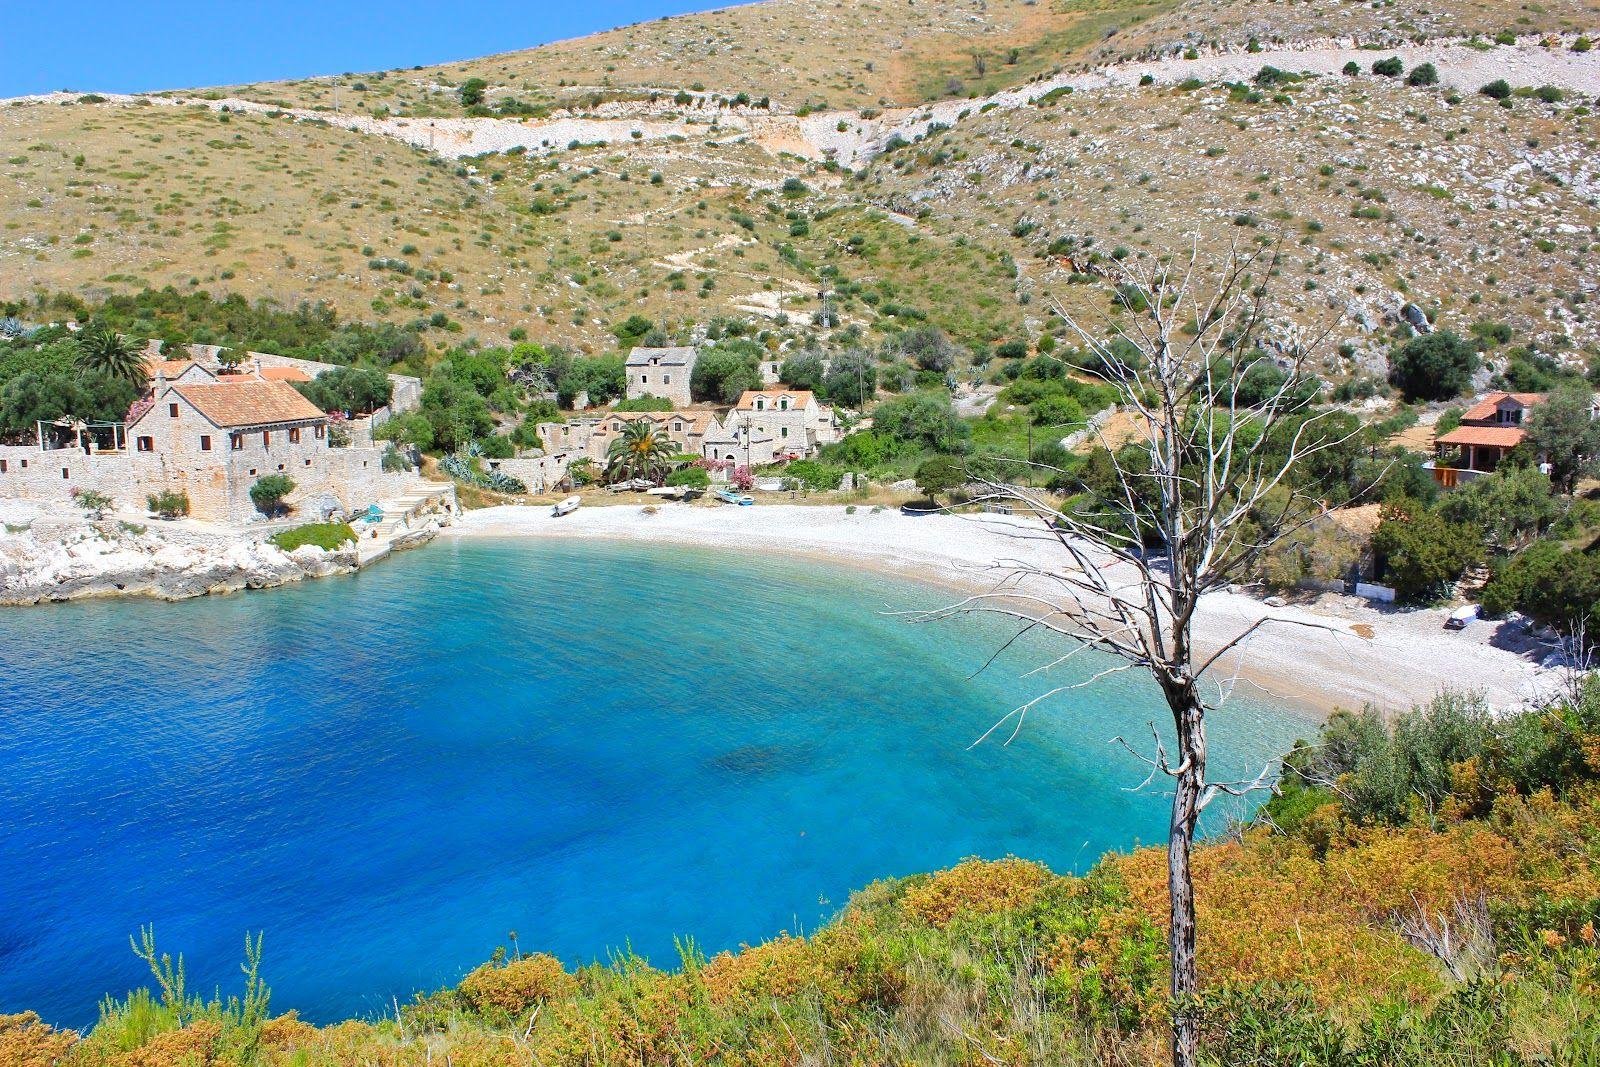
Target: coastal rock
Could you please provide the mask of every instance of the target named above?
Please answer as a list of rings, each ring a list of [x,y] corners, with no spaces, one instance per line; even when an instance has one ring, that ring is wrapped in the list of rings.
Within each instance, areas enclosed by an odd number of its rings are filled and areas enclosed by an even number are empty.
[[[355,570],[359,564],[354,547],[328,552],[310,545],[288,553],[265,541],[249,541],[230,536],[159,532],[123,523],[69,524],[35,524],[31,528],[0,535],[0,605],[24,605],[112,595],[143,595],[172,601],[221,592],[265,588]]]

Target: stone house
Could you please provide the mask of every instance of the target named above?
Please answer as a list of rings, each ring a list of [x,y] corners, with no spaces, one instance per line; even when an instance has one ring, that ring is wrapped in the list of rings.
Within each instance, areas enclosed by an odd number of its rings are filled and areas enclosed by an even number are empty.
[[[778,387],[746,391],[724,421],[719,431],[706,435],[701,454],[708,458],[756,466],[792,459],[809,458],[823,445],[838,441],[840,434],[833,410],[819,401],[812,392]]]
[[[625,363],[626,396],[629,400],[649,395],[671,401],[677,408],[691,405],[690,380],[697,357],[697,350],[690,346],[660,348],[636,347],[630,351]]]
[[[0,447],[0,497],[70,505],[74,489],[103,492],[119,507],[143,511],[149,495],[169,490],[188,494],[191,518],[240,526],[261,518],[248,492],[259,478],[272,474],[286,474],[296,486],[286,501],[304,522],[337,510],[352,511],[404,493],[420,483],[414,474],[383,472],[381,447],[333,447],[327,416],[286,382],[253,380],[169,382],[159,375],[152,391],[134,405],[124,423],[95,428],[77,427],[67,438],[41,430],[37,444]]]
[[[568,455],[571,459],[588,458],[600,463],[605,462],[611,443],[622,435],[627,424],[641,419],[656,423],[681,454],[703,455],[703,445],[707,437],[720,431],[721,425],[713,412],[706,410],[683,410],[668,412],[609,412],[603,415],[574,417],[564,422],[538,424],[537,432],[546,452],[552,455]]]

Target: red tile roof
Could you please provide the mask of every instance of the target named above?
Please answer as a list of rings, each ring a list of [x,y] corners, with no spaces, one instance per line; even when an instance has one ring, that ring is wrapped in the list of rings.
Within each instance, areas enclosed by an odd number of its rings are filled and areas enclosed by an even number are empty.
[[[1507,398],[1515,399],[1524,407],[1531,407],[1543,402],[1545,398],[1542,394],[1532,393],[1519,393],[1497,392],[1489,394],[1469,408],[1462,416],[1463,422],[1469,422],[1489,420],[1494,418],[1501,402]]]
[[[1454,446],[1468,445],[1481,447],[1514,448],[1526,438],[1526,432],[1522,427],[1508,426],[1461,426],[1435,439],[1435,445]]]
[[[312,381],[312,376],[302,369],[294,367],[262,367],[259,371],[259,376],[262,380],[269,381],[296,382],[308,382]]]
[[[814,398],[812,391],[780,388],[770,388],[759,390],[747,390],[741,396],[736,406],[737,410],[752,410],[756,397],[763,397],[774,400],[785,395],[795,401],[794,408],[803,408],[809,406]]]
[[[245,381],[177,385],[172,388],[215,425],[225,428],[323,420],[326,415],[291,386],[282,382]]]

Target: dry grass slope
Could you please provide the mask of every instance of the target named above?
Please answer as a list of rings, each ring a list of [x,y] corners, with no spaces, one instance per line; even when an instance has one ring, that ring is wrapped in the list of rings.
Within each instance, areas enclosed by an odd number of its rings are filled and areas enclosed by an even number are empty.
[[[460,111],[455,87],[474,76],[491,83],[490,104],[505,95],[543,106],[583,105],[608,95],[698,89],[727,96],[769,97],[779,108],[904,106],[942,97],[991,92],[1054,70],[1162,54],[1192,46],[1232,46],[1350,36],[1376,43],[1473,34],[1528,34],[1594,30],[1600,16],[1596,0],[1550,0],[1512,5],[1491,0],[1395,0],[1379,5],[1333,0],[980,0],[768,0],[704,13],[656,20],[524,51],[414,69],[245,86],[227,91],[249,98],[312,107],[340,107],[414,114],[451,114]]]

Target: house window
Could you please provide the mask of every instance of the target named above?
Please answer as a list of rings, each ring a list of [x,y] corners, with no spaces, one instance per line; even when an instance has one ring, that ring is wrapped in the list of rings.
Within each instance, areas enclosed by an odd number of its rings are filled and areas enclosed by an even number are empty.
[[[200,450],[204,452],[208,452],[212,450],[212,439],[210,435],[201,435],[199,441]]]
[[[325,426],[321,425],[318,425],[315,430],[315,437],[318,439],[322,439],[325,435]]]
[[[63,480],[64,479],[70,479],[70,472],[69,468],[63,467],[61,470]]]
[[[285,464],[277,464],[277,470],[281,472],[285,470]]]
[[[780,433],[781,437],[786,438],[789,436],[789,427],[782,427]]]
[[[264,449],[270,447],[270,432],[264,430],[262,433],[262,446]]]
[[[648,384],[648,374],[641,374],[640,379],[640,384]]]
[[[230,436],[230,442],[231,450],[236,451],[243,450],[244,445],[243,440],[243,435],[239,433],[232,433]]]
[[[789,406],[789,401],[786,397],[779,400],[779,406],[780,410],[788,410]]]
[[[153,438],[150,436],[139,436],[136,440],[136,447],[138,452],[153,452]]]
[[[0,459],[0,473],[7,473],[7,461],[3,459]]]
[[[169,417],[174,418],[179,417],[179,405],[176,403],[171,403],[168,405],[169,413]]]
[[[670,374],[664,374],[663,377],[663,385],[670,386],[671,384],[671,378]]]
[[[288,432],[288,436],[290,443],[299,443],[301,439],[301,432],[300,428],[291,428]]]
[[[757,398],[754,405],[755,410],[765,410],[765,401],[761,398]]]

